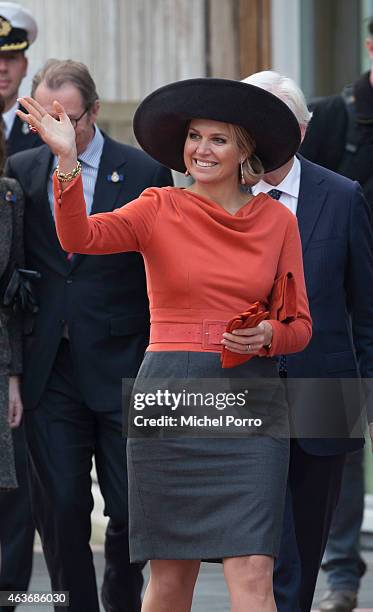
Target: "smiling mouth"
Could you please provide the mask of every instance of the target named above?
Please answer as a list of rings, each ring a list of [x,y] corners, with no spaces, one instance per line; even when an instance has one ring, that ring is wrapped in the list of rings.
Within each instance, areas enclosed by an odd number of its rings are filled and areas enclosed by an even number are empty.
[[[217,165],[217,162],[205,161],[195,159],[193,160],[195,164],[195,165],[199,167],[204,168],[212,167]]]

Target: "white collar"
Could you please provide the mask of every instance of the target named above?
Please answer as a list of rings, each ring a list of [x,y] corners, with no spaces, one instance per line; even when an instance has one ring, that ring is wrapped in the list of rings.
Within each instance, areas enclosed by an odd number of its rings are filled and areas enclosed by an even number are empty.
[[[264,180],[263,179],[253,186],[252,189],[253,194],[256,195],[261,192],[268,193],[272,189],[276,189],[286,194],[295,198],[298,198],[300,185],[301,165],[299,159],[296,157],[294,157],[292,166],[288,173],[282,181],[277,185],[271,185]]]
[[[94,136],[89,143],[87,147],[79,156],[79,160],[83,162],[87,165],[92,167],[98,169],[104,144],[104,138],[102,134],[95,124],[94,126]]]

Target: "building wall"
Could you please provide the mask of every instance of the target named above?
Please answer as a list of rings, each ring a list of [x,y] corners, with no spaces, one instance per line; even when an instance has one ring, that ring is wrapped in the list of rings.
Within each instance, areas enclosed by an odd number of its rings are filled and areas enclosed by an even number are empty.
[[[300,0],[272,0],[271,5],[271,66],[273,70],[292,78],[300,85],[302,80],[301,69],[301,50],[300,27]]]
[[[18,0],[22,5],[32,11],[39,25],[39,37],[28,52],[30,65],[29,74],[23,85],[23,94],[29,90],[32,74],[50,57],[79,60],[87,64],[97,84],[100,97],[108,101],[129,101],[138,100],[157,87],[175,80],[206,75],[205,37],[206,23],[206,0]]]
[[[215,76],[229,78],[240,78],[240,27],[245,8],[244,21],[255,25],[258,18],[256,5],[261,4],[261,0],[17,0],[34,14],[39,27],[38,38],[28,51],[29,65],[28,75],[22,85],[21,94],[29,93],[33,74],[51,57],[62,59],[70,58],[84,62],[88,67],[95,81],[102,104],[99,123],[110,134],[122,141],[133,143],[132,116],[137,103],[147,94],[161,85],[177,80],[202,76]],[[252,41],[253,37],[246,38],[245,30],[242,35],[243,42]],[[266,6],[271,0],[263,0]]]

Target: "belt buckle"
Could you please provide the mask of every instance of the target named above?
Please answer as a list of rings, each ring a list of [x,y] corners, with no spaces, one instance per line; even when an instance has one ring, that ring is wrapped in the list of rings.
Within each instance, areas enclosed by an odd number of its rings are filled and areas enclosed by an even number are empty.
[[[222,333],[226,331],[227,322],[220,320],[203,320],[202,325],[202,346],[204,349],[217,350],[221,350],[222,348],[221,339],[222,341]]]

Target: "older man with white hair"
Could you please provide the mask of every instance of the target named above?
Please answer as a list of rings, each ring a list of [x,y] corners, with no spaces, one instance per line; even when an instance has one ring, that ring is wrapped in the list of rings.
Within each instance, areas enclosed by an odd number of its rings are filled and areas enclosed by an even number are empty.
[[[373,293],[366,288],[373,286],[373,238],[370,211],[359,184],[310,162],[298,155],[284,166],[268,174],[253,187],[253,194],[264,192],[279,200],[297,216],[303,247],[305,277],[313,323],[313,339],[303,352],[279,360],[280,375],[288,378],[288,388],[299,392],[291,414],[295,433],[292,440],[288,484],[288,491],[282,543],[275,570],[275,594],[279,612],[310,612],[318,571],[320,566],[334,509],[337,503],[346,453],[362,448],[363,440],[357,437],[342,437],[339,430],[335,437],[321,438],[311,437],[305,424],[324,419],[316,398],[302,392],[302,384],[294,385],[294,379],[321,379],[368,378],[373,376]],[[282,99],[294,112],[304,136],[310,117],[304,96],[294,81],[275,72],[265,71],[250,75],[245,82],[261,87]],[[321,407],[333,415],[336,430],[346,417],[342,400],[337,391],[338,385],[330,385],[328,402]]]

